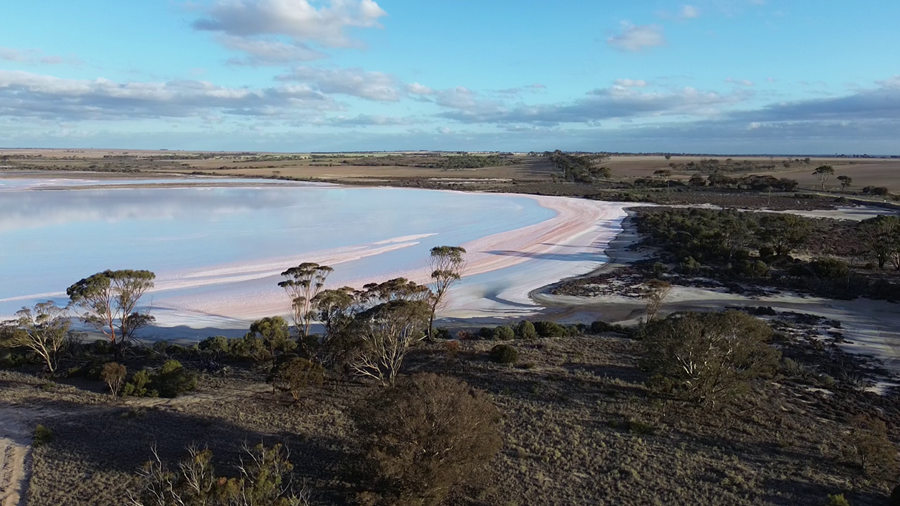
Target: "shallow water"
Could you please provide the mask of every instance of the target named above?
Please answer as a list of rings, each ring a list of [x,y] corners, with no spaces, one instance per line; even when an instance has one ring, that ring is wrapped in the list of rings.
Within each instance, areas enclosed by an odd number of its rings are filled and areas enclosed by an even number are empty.
[[[64,288],[81,278],[105,269],[147,269],[156,272],[158,290],[147,296],[162,324],[189,324],[207,317],[229,318],[206,301],[226,301],[229,307],[248,303],[262,291],[271,296],[280,271],[305,260],[330,262],[336,269],[328,284],[338,286],[363,280],[382,279],[425,267],[429,248],[440,244],[455,245],[549,220],[557,213],[526,197],[381,188],[357,188],[296,185],[198,188],[158,188],[39,190],[48,180],[2,179],[5,189],[0,196],[0,315],[10,315],[21,307],[49,298],[65,303]],[[54,186],[72,182],[56,180]],[[105,179],[104,184],[123,184]],[[129,184],[148,182],[131,180]]]

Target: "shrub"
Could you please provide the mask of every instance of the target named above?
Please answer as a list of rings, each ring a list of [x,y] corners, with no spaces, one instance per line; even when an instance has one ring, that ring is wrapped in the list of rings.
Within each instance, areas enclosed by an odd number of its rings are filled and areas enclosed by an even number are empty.
[[[117,398],[124,382],[127,372],[125,366],[114,362],[111,362],[104,365],[101,375],[101,379],[108,384],[112,396]]]
[[[554,322],[546,321],[540,321],[533,325],[536,331],[539,336],[545,338],[564,337],[568,335],[568,332],[566,328]]]
[[[130,491],[128,504],[139,506],[175,505],[184,506],[230,506],[234,505],[255,506],[303,506],[309,504],[307,490],[294,487],[293,466],[289,460],[289,453],[279,445],[268,448],[261,444],[252,448],[245,446],[246,458],[241,459],[238,477],[217,477],[212,462],[213,453],[207,449],[189,448],[187,457],[182,460],[174,471],[163,462],[154,447],[152,460],[148,461],[139,471],[134,490]]]
[[[845,498],[843,494],[839,494],[835,495],[828,495],[828,500],[825,506],[850,506],[850,504]]]
[[[868,476],[888,480],[894,480],[898,473],[898,467],[896,459],[896,449],[888,437],[886,424],[882,420],[862,414],[851,418],[851,428],[847,441],[858,461]]]
[[[209,337],[205,339],[198,344],[198,348],[202,351],[206,351],[214,353],[228,355],[232,350],[232,341],[223,336],[215,336],[213,337]]]
[[[490,328],[486,327],[481,327],[478,332],[478,336],[482,339],[491,339],[493,338],[494,330]]]
[[[646,364],[652,376],[651,385],[661,390],[672,392],[694,401],[715,403],[719,400],[727,400],[745,391],[748,381],[773,373],[778,365],[780,353],[767,344],[772,338],[771,328],[764,322],[745,313],[736,311],[726,311],[722,313],[691,313],[677,314],[649,326],[645,338]]]
[[[168,360],[163,365],[159,371],[152,377],[152,385],[162,397],[173,398],[179,395],[196,389],[198,379],[196,373],[185,369],[179,361],[175,360]]]
[[[505,341],[507,340],[511,340],[515,338],[515,331],[511,327],[505,326],[497,326],[493,331],[492,338],[495,340],[501,340]]]
[[[523,339],[536,339],[538,335],[533,324],[526,320],[524,320],[518,324],[516,330],[516,337]]]
[[[312,386],[321,386],[324,381],[324,368],[320,365],[307,359],[299,358],[294,358],[280,365],[277,373],[274,379],[276,387],[290,392],[295,401],[299,401],[301,393]]]
[[[49,444],[53,440],[54,436],[52,430],[43,425],[40,424],[35,427],[33,445],[36,448]]]
[[[839,259],[833,258],[821,258],[813,261],[810,265],[816,276],[823,279],[836,280],[848,280],[850,273],[850,267],[848,263]]]
[[[355,414],[357,423],[362,432],[370,435],[366,450],[366,470],[371,478],[370,489],[379,491],[368,495],[379,497],[382,504],[430,506],[439,505],[456,486],[469,483],[492,460],[502,445],[499,412],[481,393],[472,389],[465,383],[455,379],[431,374],[417,374],[367,401]]]
[[[145,397],[156,397],[160,394],[155,390],[150,390],[146,387],[150,384],[151,380],[150,374],[145,370],[141,370],[133,375],[131,382],[126,383],[121,394],[124,396]]]
[[[514,347],[507,345],[496,345],[491,350],[491,356],[496,362],[504,364],[515,364],[518,360],[518,351]]]

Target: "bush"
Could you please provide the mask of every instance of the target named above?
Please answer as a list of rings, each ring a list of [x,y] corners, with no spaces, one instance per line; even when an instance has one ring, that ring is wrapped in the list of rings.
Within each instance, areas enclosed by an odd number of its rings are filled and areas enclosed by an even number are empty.
[[[182,460],[173,472],[153,449],[153,458],[144,465],[138,473],[135,489],[129,493],[129,504],[136,506],[176,505],[183,506],[230,506],[234,505],[297,506],[309,505],[306,489],[298,490],[294,485],[293,466],[289,460],[289,453],[279,445],[268,448],[261,444],[251,448],[244,446],[246,458],[242,458],[238,467],[240,474],[237,478],[217,477],[212,462],[213,453],[207,449],[189,448],[187,457]]]
[[[145,370],[141,370],[134,375],[131,381],[125,384],[122,393],[123,396],[145,397],[158,397],[159,392],[155,390],[149,390],[148,387],[151,381],[150,374]]]
[[[515,339],[515,331],[511,327],[505,326],[497,326],[493,331],[492,338],[495,340],[501,340],[505,341]]]
[[[858,461],[868,476],[888,481],[896,479],[898,472],[898,467],[896,459],[896,449],[888,437],[886,423],[879,419],[861,414],[851,418],[851,430],[848,436],[847,441]]]
[[[43,425],[38,424],[35,428],[34,434],[33,447],[37,448],[49,444],[53,440],[54,436],[52,430]]]
[[[825,506],[850,506],[850,504],[845,498],[843,494],[839,494],[835,495],[828,495],[828,500]]]
[[[491,350],[491,356],[496,362],[504,364],[515,364],[518,360],[518,351],[514,347],[507,345],[496,345]]]
[[[538,335],[533,324],[526,320],[524,320],[518,324],[516,330],[516,337],[523,339],[536,339]]]
[[[209,337],[205,339],[198,344],[198,348],[202,351],[206,351],[218,354],[222,354],[226,355],[232,352],[232,341],[223,336],[215,336],[213,337]]]
[[[280,365],[277,373],[274,379],[276,387],[290,392],[295,401],[299,401],[301,393],[312,386],[321,386],[324,381],[324,368],[320,365],[307,359],[299,358],[294,358]]]
[[[355,413],[356,422],[363,433],[371,435],[366,450],[365,468],[370,478],[371,496],[378,497],[380,504],[430,506],[440,504],[455,487],[470,483],[496,455],[502,444],[499,412],[482,394],[461,381],[432,374],[418,374],[372,398]]]
[[[833,258],[821,258],[813,261],[810,265],[817,277],[830,280],[848,280],[850,273],[850,267],[848,263],[839,259]]]
[[[125,366],[114,362],[111,362],[104,365],[101,375],[101,379],[108,384],[112,396],[117,398],[124,383],[127,372]]]
[[[152,378],[152,385],[162,397],[171,398],[196,389],[198,379],[196,373],[185,369],[179,361],[175,360],[168,360]]]
[[[483,327],[479,329],[478,334],[477,334],[479,338],[487,340],[488,339],[492,339],[493,337],[494,331],[495,330],[487,327]]]
[[[720,400],[727,400],[743,392],[750,380],[772,374],[778,367],[780,353],[767,344],[772,338],[771,328],[764,322],[745,313],[736,311],[726,311],[722,313],[691,313],[677,314],[649,326],[645,338],[646,365],[652,376],[651,385],[661,390],[677,394],[694,401],[715,403]]]
[[[547,338],[564,337],[568,335],[568,330],[564,327],[554,322],[546,321],[540,321],[533,325],[537,333],[540,337]]]

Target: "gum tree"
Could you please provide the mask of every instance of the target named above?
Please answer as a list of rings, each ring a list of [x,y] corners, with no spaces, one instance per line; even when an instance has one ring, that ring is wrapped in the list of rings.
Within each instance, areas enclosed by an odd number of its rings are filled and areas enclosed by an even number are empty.
[[[125,345],[133,339],[135,332],[156,320],[147,312],[138,312],[137,305],[142,296],[154,286],[155,273],[145,270],[107,270],[83,279],[70,286],[66,292],[71,301],[71,305],[79,308],[82,312],[80,316],[85,323],[93,327],[107,337],[113,346],[117,359],[121,360]]]
[[[829,165],[824,165],[819,167],[814,170],[813,174],[819,178],[823,192],[826,190],[826,185],[829,179],[834,176],[835,172],[833,167]]]
[[[11,337],[11,345],[29,348],[43,360],[51,374],[56,372],[59,362],[59,354],[63,352],[68,342],[68,336],[71,323],[65,308],[61,308],[51,301],[36,304],[33,309],[24,308],[16,313],[17,319],[7,323],[12,328]]]
[[[433,322],[438,309],[444,303],[447,292],[460,278],[465,265],[465,257],[466,251],[463,247],[449,246],[439,246],[431,249],[430,255],[431,281],[430,287],[432,291],[428,331],[429,338],[433,335]]]
[[[300,341],[304,343],[308,336],[311,323],[315,315],[313,304],[313,300],[323,289],[328,275],[333,272],[333,268],[315,263],[303,263],[298,266],[289,269],[280,274],[287,279],[278,283],[279,287],[283,288],[292,301],[292,318],[300,336]]]

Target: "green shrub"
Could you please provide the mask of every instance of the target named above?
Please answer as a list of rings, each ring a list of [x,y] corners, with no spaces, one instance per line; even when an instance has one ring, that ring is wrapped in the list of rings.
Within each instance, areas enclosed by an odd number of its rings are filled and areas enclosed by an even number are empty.
[[[516,330],[516,337],[523,339],[536,339],[538,336],[534,324],[526,320],[524,320],[518,324]]]
[[[168,360],[163,365],[159,371],[153,376],[151,384],[161,397],[173,398],[179,395],[196,389],[198,379],[196,373],[185,369],[179,361],[175,360]]]
[[[483,328],[480,328],[477,334],[479,338],[487,340],[488,339],[492,339],[493,337],[494,330],[490,328],[486,327],[481,327]]]
[[[307,389],[314,386],[321,386],[324,381],[324,368],[319,364],[303,358],[293,358],[281,364],[273,380],[276,388],[290,392],[295,401],[299,401],[301,394]]]
[[[645,365],[652,376],[651,385],[658,389],[680,395],[693,401],[714,403],[720,400],[728,400],[745,391],[749,381],[772,374],[779,366],[780,352],[768,345],[773,332],[765,322],[742,312],[726,311],[721,313],[693,313],[675,314],[663,321],[653,323],[648,327],[644,338],[645,348]]]
[[[143,397],[156,397],[159,395],[158,391],[148,389],[148,386],[151,382],[150,374],[146,370],[142,370],[134,374],[131,381],[125,384],[122,393],[123,396]]]
[[[209,337],[198,343],[198,349],[202,351],[206,351],[219,354],[227,354],[231,353],[232,343],[229,339],[223,336],[216,336],[212,337]]]
[[[505,341],[507,340],[511,340],[515,338],[515,331],[511,327],[505,326],[499,326],[493,329],[492,338],[495,340],[501,340]]]
[[[499,412],[482,393],[473,390],[463,381],[431,374],[417,374],[372,398],[355,412],[355,420],[362,433],[370,436],[366,446],[365,471],[369,478],[370,492],[366,494],[371,503],[402,506],[437,506],[457,487],[472,484],[471,479],[486,468],[502,446]]]
[[[569,334],[568,330],[563,326],[551,321],[539,321],[533,325],[537,333],[540,337],[547,338],[564,337]]]
[[[496,362],[504,364],[515,364],[518,360],[518,351],[514,347],[507,345],[496,345],[491,350],[491,356]]]
[[[850,504],[845,498],[843,494],[839,494],[835,495],[828,495],[828,500],[825,506],[850,506]]]
[[[37,448],[49,444],[53,440],[54,436],[52,430],[43,425],[38,424],[35,428],[34,435],[33,447]]]

